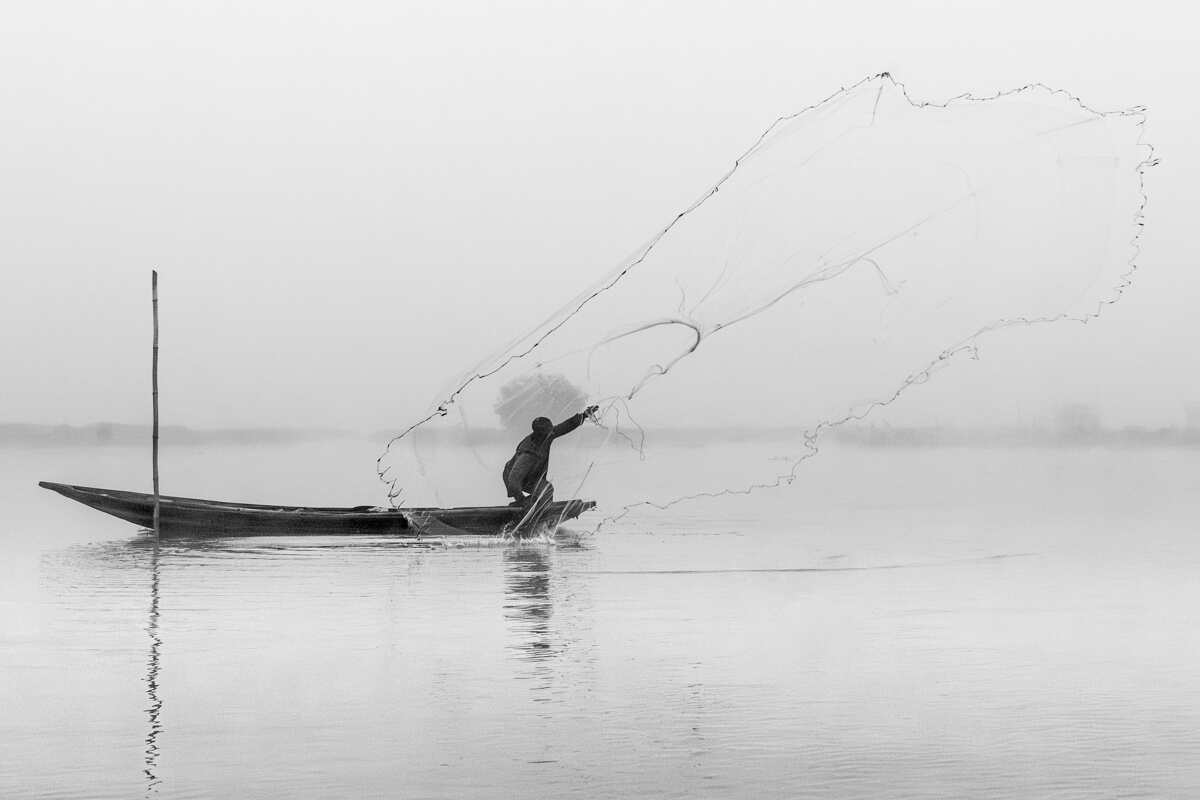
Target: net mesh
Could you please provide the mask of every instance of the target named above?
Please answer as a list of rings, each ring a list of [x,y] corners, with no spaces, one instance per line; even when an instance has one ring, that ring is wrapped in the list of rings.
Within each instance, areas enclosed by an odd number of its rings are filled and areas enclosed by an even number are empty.
[[[741,492],[791,481],[824,430],[865,415],[974,349],[980,336],[1006,327],[1091,318],[1119,296],[1133,268],[1150,149],[1140,143],[1141,110],[1097,113],[1065,93],[1034,85],[983,100],[965,96],[937,105],[916,103],[885,73],[774,124],[712,189],[619,265],[539,324],[454,377],[433,402],[428,415],[390,442],[378,465],[394,504],[412,506],[497,505],[507,502],[501,471],[536,416],[558,422],[592,404],[600,407],[592,421],[554,442],[549,472],[559,498],[595,497],[610,517],[643,503],[662,507],[696,495]]]

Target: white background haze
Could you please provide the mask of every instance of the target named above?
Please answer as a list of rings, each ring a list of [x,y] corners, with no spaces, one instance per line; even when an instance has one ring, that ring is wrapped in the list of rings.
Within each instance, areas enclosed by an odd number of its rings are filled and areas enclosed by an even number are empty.
[[[406,426],[423,414],[446,379],[540,321],[649,238],[710,187],[776,118],[797,112],[868,76],[888,70],[916,101],[940,102],[965,93],[984,96],[1036,82],[1067,90],[1095,110],[1147,109],[1145,137],[1162,163],[1146,173],[1145,227],[1131,287],[1097,321],[991,335],[980,340],[980,362],[961,360],[878,417],[900,425],[1045,422],[1062,403],[1088,402],[1108,426],[1182,424],[1184,403],[1200,399],[1200,324],[1190,305],[1200,294],[1191,233],[1200,216],[1194,27],[1180,3],[576,3],[4,3],[0,13],[0,422],[70,423],[149,421],[150,270],[160,274],[163,422],[197,427],[320,426],[366,431]]]

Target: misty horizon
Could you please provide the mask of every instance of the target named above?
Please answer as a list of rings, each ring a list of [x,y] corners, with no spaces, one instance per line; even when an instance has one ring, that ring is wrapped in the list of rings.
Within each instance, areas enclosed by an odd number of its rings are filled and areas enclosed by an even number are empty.
[[[817,441],[864,445],[988,445],[1109,443],[1200,445],[1200,419],[1193,419],[1184,424],[1158,427],[1130,426],[1117,427],[1073,422],[1032,423],[1013,425],[896,425],[857,421],[822,429]],[[204,443],[217,444],[268,445],[339,439],[371,440],[384,445],[404,429],[360,431],[345,428],[264,426],[240,428],[196,428],[179,425],[160,426],[160,442],[167,447]],[[99,422],[82,425],[0,422],[0,446],[51,445],[149,446],[152,424]],[[674,442],[702,446],[706,441],[723,442],[741,438],[782,440],[800,444],[816,426],[679,426],[640,427],[641,434]],[[481,444],[513,444],[528,433],[525,428],[474,427],[470,439]],[[602,428],[585,428],[577,437],[583,439],[598,439],[605,435]],[[447,435],[444,431],[432,430],[422,434],[435,440]]]

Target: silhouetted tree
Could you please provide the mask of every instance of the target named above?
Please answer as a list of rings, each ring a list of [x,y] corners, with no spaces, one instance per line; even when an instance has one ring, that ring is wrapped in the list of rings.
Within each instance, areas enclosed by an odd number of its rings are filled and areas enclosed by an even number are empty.
[[[1062,406],[1058,410],[1055,418],[1056,428],[1061,432],[1069,434],[1088,434],[1097,432],[1101,427],[1099,415],[1090,405],[1076,403]]]
[[[495,405],[495,410],[503,426],[507,429],[518,430],[527,429],[534,418],[544,415],[556,423],[569,416],[582,410],[588,397],[587,393],[561,374],[527,373],[516,377],[502,387]]]
[[[101,444],[108,444],[112,442],[114,435],[113,424],[105,422],[97,424],[95,428],[95,433],[96,441]]]

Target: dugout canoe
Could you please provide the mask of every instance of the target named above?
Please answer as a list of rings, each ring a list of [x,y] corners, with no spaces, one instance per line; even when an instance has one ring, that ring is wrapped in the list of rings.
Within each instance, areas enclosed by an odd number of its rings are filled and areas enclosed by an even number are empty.
[[[233,503],[160,495],[159,529],[162,536],[187,537],[227,536],[366,535],[426,536],[495,536],[506,532],[521,535],[555,529],[558,525],[596,507],[593,500],[556,501],[533,513],[526,509],[510,507],[419,508],[401,509],[310,507]],[[152,527],[154,496],[150,494],[63,484],[43,481],[38,485],[95,509],[146,528]]]

